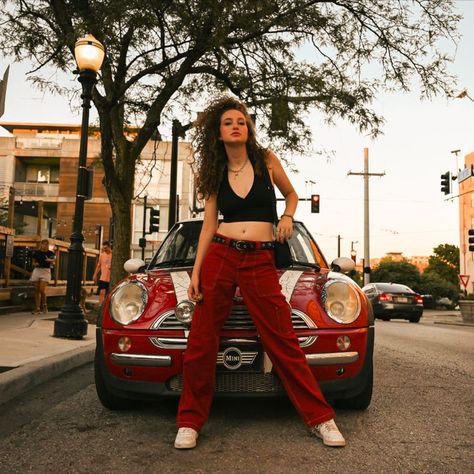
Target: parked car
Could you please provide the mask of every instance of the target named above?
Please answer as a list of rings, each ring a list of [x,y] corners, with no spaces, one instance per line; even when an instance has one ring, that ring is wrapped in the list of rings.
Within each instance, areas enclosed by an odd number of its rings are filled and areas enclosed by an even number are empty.
[[[405,285],[396,283],[372,283],[361,288],[371,303],[375,317],[387,321],[394,318],[401,319],[406,319],[414,323],[418,323],[423,313],[423,297]]]
[[[97,346],[95,358],[95,380],[98,396],[103,405],[111,410],[129,407],[131,400],[180,394],[182,386],[182,361],[192,320],[194,304],[186,298],[202,223],[201,219],[178,222],[168,234],[152,260],[147,266],[140,259],[131,259],[123,266],[131,274],[112,289],[102,307],[97,326]],[[352,270],[354,265],[350,258],[335,259],[330,268],[318,246],[302,222],[295,222],[294,233],[290,243],[294,263],[290,268],[278,271],[283,292],[291,307],[293,325],[309,364],[327,398],[346,408],[364,409],[371,403],[373,374],[374,319],[369,302],[358,285],[343,273]],[[249,313],[237,287],[230,315],[221,332],[221,344],[216,363],[216,395],[280,395],[285,393],[261,342]]]

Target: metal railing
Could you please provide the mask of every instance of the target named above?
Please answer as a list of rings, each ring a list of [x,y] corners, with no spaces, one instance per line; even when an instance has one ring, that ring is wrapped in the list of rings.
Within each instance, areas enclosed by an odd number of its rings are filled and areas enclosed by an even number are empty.
[[[55,197],[59,196],[59,183],[37,183],[21,182],[17,182],[13,184],[17,195],[24,196],[34,196]]]

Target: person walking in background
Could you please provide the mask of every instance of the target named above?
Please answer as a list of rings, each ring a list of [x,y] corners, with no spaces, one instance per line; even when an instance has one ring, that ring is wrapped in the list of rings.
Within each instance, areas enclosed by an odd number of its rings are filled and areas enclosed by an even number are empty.
[[[213,102],[199,118],[195,127],[195,157],[197,164],[197,190],[205,200],[204,218],[190,284],[188,290],[188,298],[197,303],[183,361],[183,387],[177,415],[178,431],[174,445],[178,450],[195,448],[199,432],[208,418],[214,392],[216,362],[221,329],[229,314],[236,288],[238,286],[260,336],[264,347],[293,404],[310,430],[328,446],[345,446],[345,441],[334,421],[334,411],[324,397],[308,365],[292,325],[290,308],[281,291],[274,255],[275,240],[283,242],[291,238],[293,231],[293,218],[298,202],[298,197],[279,160],[271,150],[264,148],[257,142],[254,125],[244,104],[231,97],[224,97]],[[285,197],[286,207],[273,233],[274,204],[273,183]],[[223,216],[223,221],[218,223],[219,210]]]
[[[102,245],[101,252],[99,256],[98,262],[95,270],[93,276],[94,281],[97,282],[98,287],[99,301],[100,305],[104,300],[105,296],[108,292],[110,283],[111,272],[112,254],[112,250],[109,241],[104,241]]]
[[[35,310],[31,313],[38,314],[42,311],[47,314],[47,303],[46,288],[51,278],[51,268],[55,260],[55,255],[49,248],[49,242],[46,238],[40,241],[39,249],[33,252],[32,259],[34,268],[32,273],[30,279],[34,284],[35,290]]]

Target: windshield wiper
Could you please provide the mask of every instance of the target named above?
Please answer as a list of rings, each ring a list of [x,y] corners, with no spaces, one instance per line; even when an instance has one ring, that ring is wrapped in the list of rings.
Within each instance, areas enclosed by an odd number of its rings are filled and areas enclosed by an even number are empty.
[[[181,258],[183,259],[178,259],[168,260],[160,262],[154,264],[152,268],[164,267],[168,267],[183,266],[188,265],[192,266],[193,265],[195,260],[193,259],[187,259]]]
[[[316,271],[320,271],[321,267],[318,264],[314,263],[307,262],[293,261],[292,266],[300,266],[312,268]]]

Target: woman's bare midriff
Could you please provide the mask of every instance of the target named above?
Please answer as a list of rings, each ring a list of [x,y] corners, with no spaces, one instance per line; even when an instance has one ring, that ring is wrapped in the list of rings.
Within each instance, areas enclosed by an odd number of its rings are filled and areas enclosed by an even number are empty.
[[[274,240],[273,235],[273,224],[268,222],[246,221],[240,222],[227,223],[221,222],[217,230],[218,233],[228,238],[238,240],[261,241],[269,241]]]

